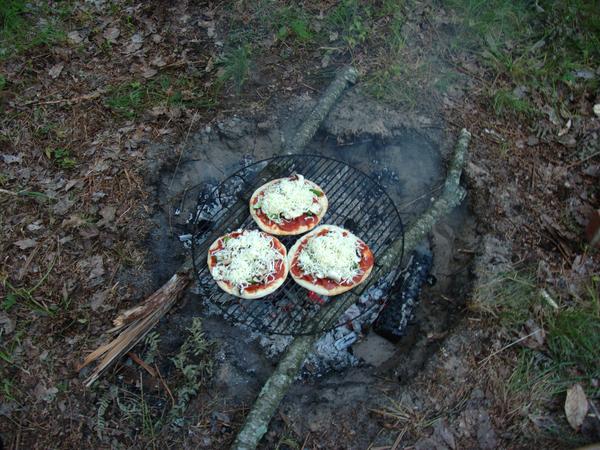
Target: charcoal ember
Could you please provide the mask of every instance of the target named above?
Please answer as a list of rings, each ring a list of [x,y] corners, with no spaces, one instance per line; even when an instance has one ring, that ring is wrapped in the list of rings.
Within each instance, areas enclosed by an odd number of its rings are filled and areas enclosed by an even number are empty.
[[[430,280],[430,271],[432,266],[433,258],[430,250],[425,247],[418,247],[411,255],[404,276],[397,282],[393,288],[386,306],[382,310],[374,324],[373,328],[376,333],[385,338],[394,342],[400,339],[405,333],[408,323],[411,318],[414,307],[418,300],[423,284]]]

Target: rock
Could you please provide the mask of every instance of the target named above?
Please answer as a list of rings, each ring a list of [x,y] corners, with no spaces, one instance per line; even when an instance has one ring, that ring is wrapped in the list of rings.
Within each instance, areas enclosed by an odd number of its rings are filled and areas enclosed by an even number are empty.
[[[353,352],[355,356],[364,360],[368,364],[375,366],[379,366],[392,357],[396,351],[396,347],[391,343],[385,339],[371,332],[366,338],[353,347]]]
[[[481,449],[495,449],[497,446],[497,441],[496,434],[492,426],[490,418],[487,412],[481,409],[478,416],[477,438],[479,445]]]
[[[415,450],[448,450],[449,448],[448,446],[432,438],[425,438],[416,442],[412,448]]]
[[[451,430],[447,427],[445,419],[440,419],[433,424],[434,432],[433,437],[436,437],[438,441],[441,441],[448,445],[449,448],[453,450],[456,448],[456,443],[454,435]]]
[[[594,114],[598,117],[600,117],[600,104],[595,104],[593,108],[593,110]]]

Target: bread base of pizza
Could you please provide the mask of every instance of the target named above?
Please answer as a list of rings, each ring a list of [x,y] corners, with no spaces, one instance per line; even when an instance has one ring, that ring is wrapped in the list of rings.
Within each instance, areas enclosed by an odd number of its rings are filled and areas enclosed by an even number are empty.
[[[328,200],[322,189],[316,184],[306,179],[301,175],[294,175],[290,177],[273,180],[259,187],[253,194],[250,200],[250,213],[257,225],[265,232],[276,235],[295,235],[302,234],[316,227],[326,213],[328,206]]]
[[[307,289],[321,295],[328,296],[335,296],[352,289],[365,281],[371,273],[374,263],[374,255],[367,245],[349,231],[333,225],[323,225],[318,227],[298,240],[288,253],[288,262],[291,274],[295,282]]]
[[[238,230],[216,239],[208,249],[207,264],[211,274],[220,288],[231,295],[246,299],[256,299],[269,295],[278,289],[284,282],[288,274],[287,252],[285,246],[276,238],[257,230]]]

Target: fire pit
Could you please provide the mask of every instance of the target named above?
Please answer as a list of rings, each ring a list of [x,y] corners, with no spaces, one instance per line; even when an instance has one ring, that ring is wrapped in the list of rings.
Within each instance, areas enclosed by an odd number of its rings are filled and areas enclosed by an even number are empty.
[[[194,227],[192,250],[194,266],[202,295],[208,303],[220,309],[225,317],[262,333],[278,335],[294,335],[321,334],[341,326],[351,326],[355,320],[379,312],[386,298],[382,295],[368,295],[373,291],[380,291],[391,285],[398,275],[401,265],[401,260],[391,272],[383,270],[376,262],[390,244],[403,239],[404,231],[400,215],[392,200],[381,186],[364,172],[336,159],[310,154],[297,154],[273,157],[253,163],[235,172],[210,192],[199,192],[195,211],[191,212],[189,218]],[[333,224],[349,229],[367,243],[375,255],[375,267],[367,282],[344,294],[333,298],[321,297],[301,287],[289,278],[279,290],[261,299],[255,300],[243,300],[223,292],[212,279],[206,264],[206,251],[215,238],[238,228],[251,229],[257,228],[248,211],[249,199],[253,192],[264,183],[273,179],[289,176],[295,173],[303,175],[323,188],[329,199],[329,208],[322,223]],[[317,315],[322,306],[333,301],[341,306],[308,327],[306,322]],[[297,237],[282,237],[282,241],[288,249],[292,246]],[[354,298],[353,307],[341,315],[348,306],[348,298]]]

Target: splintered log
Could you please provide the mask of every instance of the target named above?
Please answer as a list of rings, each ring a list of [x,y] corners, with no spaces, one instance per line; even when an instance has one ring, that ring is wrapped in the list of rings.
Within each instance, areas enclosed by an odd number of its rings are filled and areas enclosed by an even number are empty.
[[[114,321],[114,327],[108,332],[120,332],[117,337],[89,354],[78,367],[78,371],[94,362],[99,362],[84,382],[87,387],[91,386],[111,365],[135,346],[158,322],[178,300],[182,292],[186,289],[193,278],[193,264],[191,258],[180,266],[176,273],[161,287],[139,305],[123,312]],[[335,102],[350,83],[355,83],[358,73],[353,67],[346,67],[338,72],[335,78],[310,114],[299,127],[285,150],[290,153],[299,153],[314,136],[317,130]],[[247,199],[243,199],[233,206],[232,210],[241,212],[233,220],[230,226],[235,227],[240,226],[247,216],[247,212],[242,206],[247,205]],[[268,164],[259,175],[259,179],[264,178],[264,182],[271,181],[270,173],[276,168]],[[213,240],[220,236],[218,231],[207,237],[207,241]],[[200,257],[204,261],[204,254]]]
[[[235,450],[251,450],[256,448],[259,442],[268,429],[268,425],[283,398],[295,379],[305,359],[319,336],[313,335],[298,337],[290,344],[275,370],[261,390],[243,426],[231,448]],[[442,194],[427,211],[426,211],[410,226],[405,234],[404,242],[400,240],[394,242],[379,260],[383,273],[387,272],[399,264],[402,252],[410,252],[417,247],[440,219],[461,203],[467,194],[460,184],[460,179],[471,135],[467,130],[463,129],[460,134],[449,169]],[[346,297],[341,308],[337,302],[331,302],[322,308],[320,312],[306,325],[309,330],[322,320],[338,312],[342,313],[355,302],[352,297]]]

